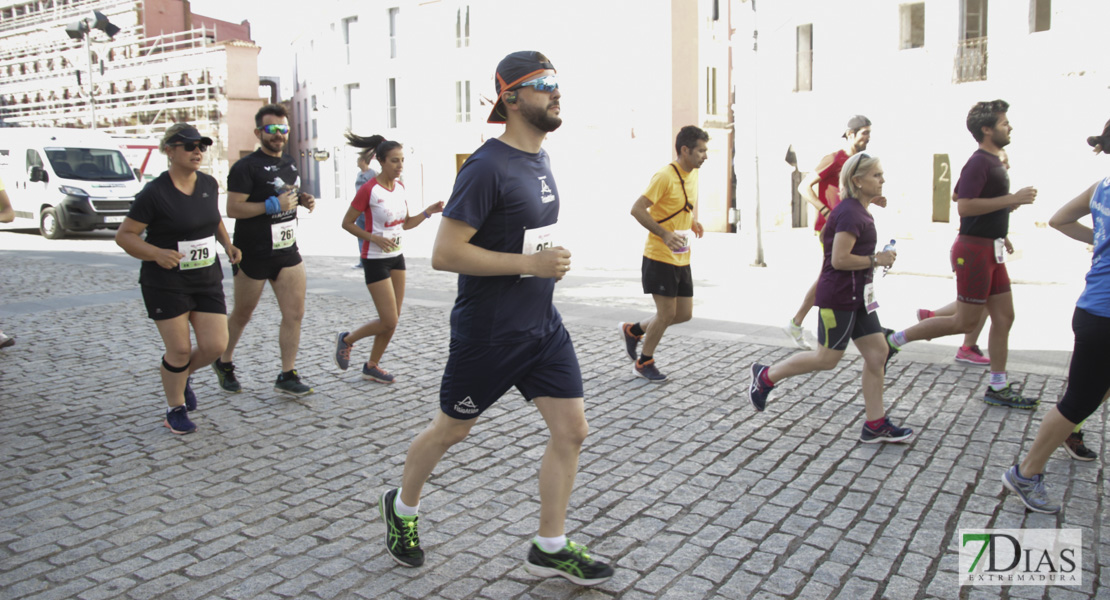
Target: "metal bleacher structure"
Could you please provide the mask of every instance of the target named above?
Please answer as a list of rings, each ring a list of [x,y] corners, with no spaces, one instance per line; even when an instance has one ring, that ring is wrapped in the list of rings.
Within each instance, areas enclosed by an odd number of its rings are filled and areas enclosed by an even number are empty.
[[[186,120],[216,141],[211,167],[215,172],[226,170],[228,155],[226,127],[221,127],[221,117],[228,109],[225,88],[228,72],[224,46],[231,41],[217,44],[215,28],[203,26],[187,31],[146,35],[141,22],[142,0],[27,0],[18,3],[0,2],[0,127],[24,126],[85,128],[91,126],[89,60],[83,40],[69,39],[64,28],[98,10],[122,30],[111,40],[102,31],[91,32],[93,100],[95,104],[96,128],[141,147],[159,139],[169,125]]]

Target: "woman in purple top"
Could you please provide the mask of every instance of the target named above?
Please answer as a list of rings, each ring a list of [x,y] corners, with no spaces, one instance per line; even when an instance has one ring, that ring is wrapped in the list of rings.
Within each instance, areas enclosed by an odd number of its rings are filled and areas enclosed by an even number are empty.
[[[877,314],[872,281],[875,267],[891,267],[896,257],[894,250],[875,252],[877,237],[873,218],[869,211],[870,204],[886,201],[882,195],[883,173],[879,159],[859,152],[847,160],[841,171],[840,186],[841,201],[832,212],[822,233],[824,260],[816,291],[816,304],[820,309],[817,350],[796,353],[780,363],[768,366],[753,362],[749,398],[756,409],[762,411],[776,383],[786,378],[821,370],[831,370],[838,365],[850,340],[854,342],[864,361],[862,384],[866,415],[860,438],[863,443],[904,442],[912,437],[912,429],[895,426],[885,414],[882,399],[886,363],[894,352],[887,343]]]

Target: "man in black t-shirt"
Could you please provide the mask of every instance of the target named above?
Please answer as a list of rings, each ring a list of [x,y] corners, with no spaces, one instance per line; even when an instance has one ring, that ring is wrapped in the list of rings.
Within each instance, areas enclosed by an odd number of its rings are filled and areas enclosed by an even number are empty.
[[[306,278],[304,266],[296,244],[297,209],[299,205],[312,211],[315,203],[314,196],[300,191],[300,175],[292,159],[283,153],[289,132],[288,115],[283,105],[270,104],[257,111],[255,135],[260,139],[261,148],[232,165],[228,178],[227,216],[235,218],[234,243],[242,252],[242,261],[234,267],[234,306],[228,318],[229,339],[226,351],[213,365],[223,389],[230,392],[241,391],[232,362],[234,350],[261,297],[266,281],[270,281],[282,315],[279,337],[282,366],[274,390],[288,395],[304,396],[314,392],[311,387],[302,382],[295,368],[302,320],[305,308]]]
[[[909,342],[971,332],[982,322],[983,311],[989,313],[991,324],[989,336],[990,382],[983,398],[987,404],[1025,409],[1035,408],[1039,400],[1024,397],[1007,380],[1008,337],[1014,318],[1011,284],[1004,262],[1008,247],[1007,239],[1010,213],[1022,205],[1033,204],[1037,193],[1035,188],[1029,186],[1011,194],[1008,172],[998,155],[1009,142],[1012,128],[1007,116],[1008,104],[1001,100],[976,103],[967,116],[967,126],[979,146],[962,169],[956,188],[960,226],[959,235],[951,249],[951,261],[957,284],[956,315],[927,318],[910,328],[890,335],[888,341],[895,350]]]

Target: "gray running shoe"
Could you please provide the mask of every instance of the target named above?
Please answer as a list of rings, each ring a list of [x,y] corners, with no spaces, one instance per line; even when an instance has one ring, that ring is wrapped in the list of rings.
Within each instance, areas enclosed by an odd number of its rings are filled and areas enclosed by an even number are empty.
[[[1020,476],[1017,464],[1003,473],[1002,482],[1006,488],[1017,494],[1028,509],[1035,512],[1047,514],[1057,514],[1062,507],[1052,503],[1048,496],[1043,474],[1036,475],[1029,479]]]
[[[989,385],[984,397],[984,401],[988,404],[1021,409],[1035,409],[1039,403],[1039,399],[1023,397],[1015,387],[1015,384],[1009,384],[1001,390],[994,390]]]
[[[274,387],[275,391],[289,395],[299,397],[305,396],[313,393],[314,389],[302,382],[300,377],[295,368],[288,377],[280,373]]]
[[[333,356],[333,360],[337,367],[342,370],[347,370],[349,366],[349,362],[351,351],[353,344],[349,344],[344,341],[349,332],[339,332],[336,338],[336,349]]]
[[[372,367],[364,363],[362,369],[362,379],[372,381],[389,384],[394,383],[395,377],[391,374],[377,365],[372,366]]]
[[[638,360],[634,362],[632,372],[637,376],[646,379],[652,383],[660,384],[667,380],[667,376],[661,373],[655,365],[654,358],[643,363]]]
[[[233,363],[223,363],[218,359],[211,364],[218,377],[219,386],[225,391],[233,393],[237,393],[241,391],[241,386],[234,373],[235,368]]]

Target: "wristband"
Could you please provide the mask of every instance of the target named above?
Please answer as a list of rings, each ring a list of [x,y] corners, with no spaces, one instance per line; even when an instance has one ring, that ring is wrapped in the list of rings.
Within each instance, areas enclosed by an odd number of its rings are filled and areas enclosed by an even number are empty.
[[[424,215],[425,219],[430,219],[430,215],[428,214],[426,210],[423,211],[423,217]]]
[[[873,254],[869,256],[870,263],[870,267],[873,269],[877,267],[877,259],[875,254]]]
[[[281,212],[281,208],[279,199],[275,196],[271,196],[265,200],[265,211],[267,215],[272,215]]]

